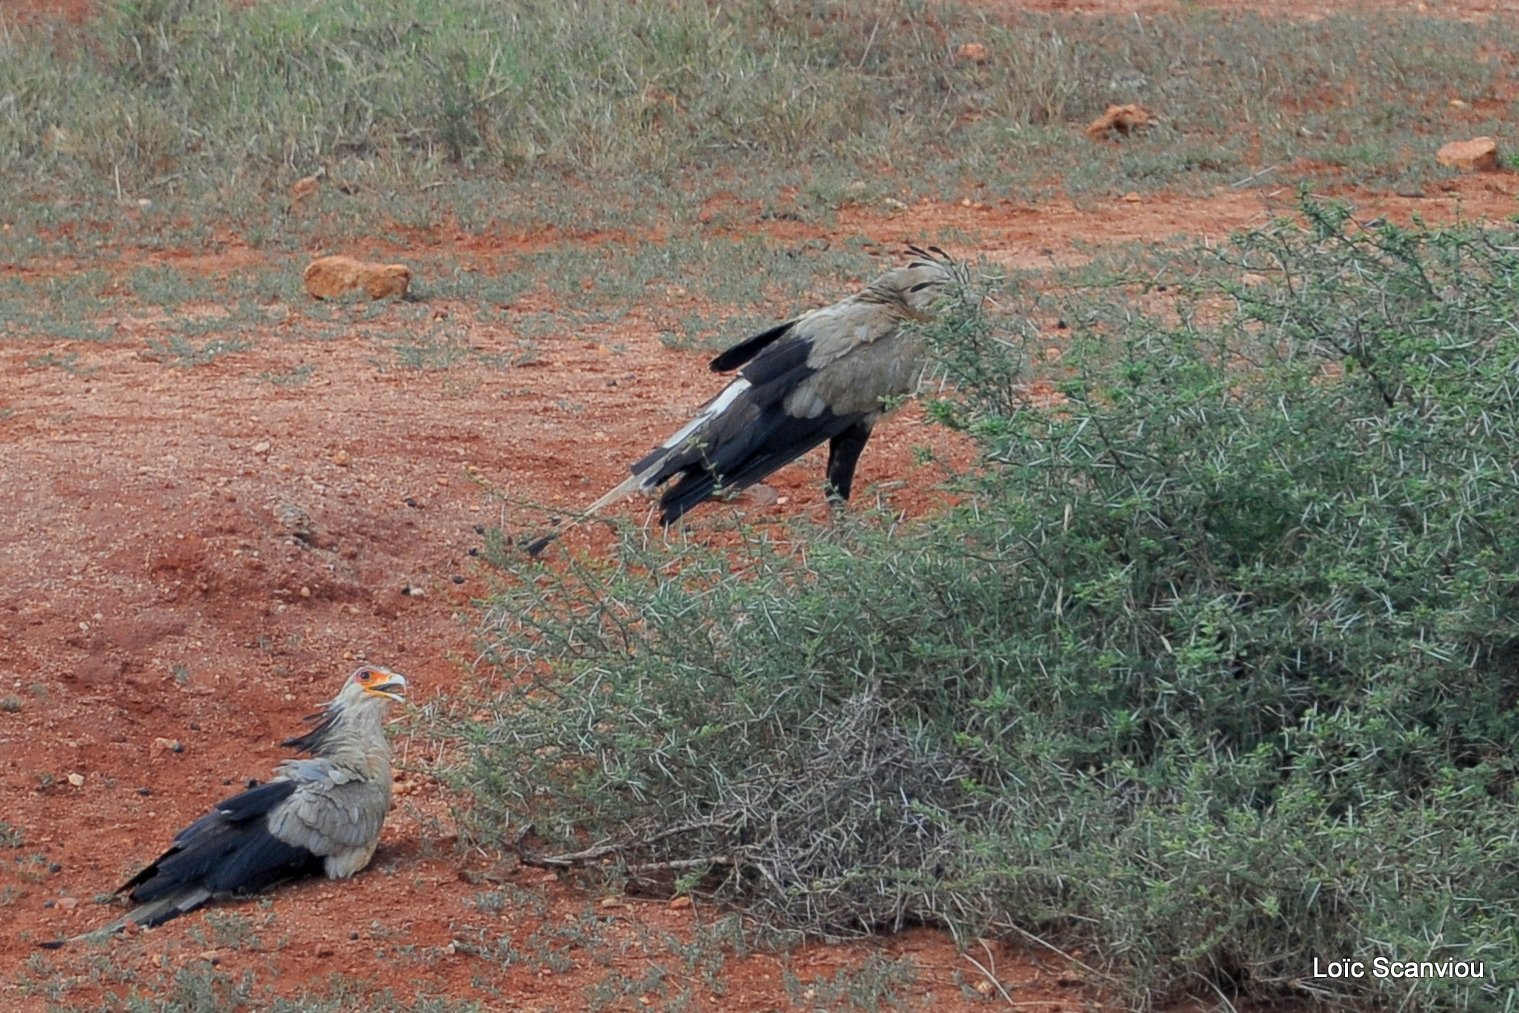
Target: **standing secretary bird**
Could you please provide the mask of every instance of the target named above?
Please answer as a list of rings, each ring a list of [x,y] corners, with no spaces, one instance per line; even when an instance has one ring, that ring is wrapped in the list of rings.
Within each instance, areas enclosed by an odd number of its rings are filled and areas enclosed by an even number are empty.
[[[666,486],[659,500],[661,523],[668,526],[697,505],[718,494],[748,487],[827,440],[830,445],[826,473],[829,497],[842,501],[849,499],[856,465],[875,425],[894,399],[913,391],[924,362],[920,335],[906,323],[931,321],[937,304],[957,282],[957,266],[941,249],[909,247],[910,263],[882,274],[857,294],[767,329],[726,350],[709,363],[715,373],[740,368],[738,378],[699,411],[695,418],[631,467],[632,475],[569,522],[575,525],[631,493]],[[535,556],[563,531],[552,531],[527,545]]]
[[[131,924],[152,928],[221,896],[250,894],[293,878],[319,874],[335,879],[347,878],[369,864],[392,799],[391,753],[380,722],[390,702],[404,699],[407,682],[400,674],[367,664],[346,677],[337,696],[312,718],[312,729],[283,743],[311,756],[283,761],[273,779],[223,801],[176,836],[168,850],[116,890],[127,893],[134,908],[116,922],[79,938],[102,938]]]

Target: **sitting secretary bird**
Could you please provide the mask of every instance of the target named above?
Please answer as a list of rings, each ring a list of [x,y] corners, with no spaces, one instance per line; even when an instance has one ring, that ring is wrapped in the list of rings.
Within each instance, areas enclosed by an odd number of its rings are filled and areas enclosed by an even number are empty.
[[[127,894],[134,908],[116,922],[78,938],[103,938],[132,924],[152,928],[222,896],[250,894],[294,878],[320,874],[336,880],[349,877],[369,864],[392,799],[391,751],[380,722],[390,702],[404,699],[407,683],[403,676],[378,666],[365,665],[345,678],[338,695],[310,718],[312,729],[283,743],[310,756],[283,761],[273,779],[225,800],[175,836],[170,848],[116,891]],[[68,939],[43,945],[56,948]]]
[[[932,321],[937,305],[958,280],[957,266],[941,249],[909,247],[910,263],[882,274],[857,294],[767,329],[726,350],[709,363],[714,373],[739,369],[738,377],[687,424],[631,467],[631,476],[570,521],[572,527],[633,492],[665,487],[659,501],[661,523],[668,526],[692,508],[718,494],[740,490],[764,478],[825,441],[830,445],[826,470],[829,497],[841,501],[849,499],[856,465],[874,426],[895,399],[915,389],[925,359],[921,337],[908,323]],[[563,529],[528,542],[527,550],[537,556]]]

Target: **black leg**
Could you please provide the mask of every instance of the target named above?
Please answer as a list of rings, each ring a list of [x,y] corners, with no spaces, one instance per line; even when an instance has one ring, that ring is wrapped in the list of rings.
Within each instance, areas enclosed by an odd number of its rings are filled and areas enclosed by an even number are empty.
[[[828,497],[846,502],[850,496],[854,472],[861,453],[872,431],[872,422],[860,422],[830,439],[827,471]]]

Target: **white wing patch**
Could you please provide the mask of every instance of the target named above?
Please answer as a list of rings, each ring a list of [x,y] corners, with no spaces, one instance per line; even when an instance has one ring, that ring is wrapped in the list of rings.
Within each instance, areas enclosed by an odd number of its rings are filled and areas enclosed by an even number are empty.
[[[661,444],[662,448],[669,449],[677,446],[704,424],[710,420],[721,415],[735,400],[751,387],[749,381],[740,377],[732,383],[702,409],[695,418]]]

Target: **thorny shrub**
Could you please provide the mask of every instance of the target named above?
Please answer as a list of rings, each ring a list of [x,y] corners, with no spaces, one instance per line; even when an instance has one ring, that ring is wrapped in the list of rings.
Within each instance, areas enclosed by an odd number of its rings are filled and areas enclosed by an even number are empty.
[[[1153,312],[1154,279],[1057,294],[1072,335],[1058,359],[1039,363],[1023,310],[1046,299],[1004,285],[997,314],[953,312],[931,337],[955,392],[933,411],[980,442],[984,466],[958,480],[959,505],[905,529],[855,513],[832,532],[793,527],[790,542],[750,532],[726,552],[628,532],[613,558],[573,557],[548,567],[512,561],[487,614],[488,654],[512,686],[471,726],[458,778],[473,791],[476,834],[667,890],[704,892],[741,905],[762,925],[830,936],[936,922],[961,935],[1016,932],[1084,951],[1139,1006],[1178,995],[1315,996],[1328,1001],[1457,1010],[1497,1004],[1519,949],[1519,818],[1514,787],[1519,616],[1519,416],[1519,251],[1510,232],[1359,224],[1346,208],[1305,199],[1298,214],[1208,251]],[[1485,978],[1311,978],[1313,960],[1481,960]],[[1036,373],[1061,394],[1058,405],[1029,396]]]

